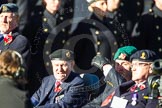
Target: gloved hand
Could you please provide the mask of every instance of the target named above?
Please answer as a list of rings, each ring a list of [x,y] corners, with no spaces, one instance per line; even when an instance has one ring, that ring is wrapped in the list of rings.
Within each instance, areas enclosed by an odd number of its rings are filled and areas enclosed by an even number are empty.
[[[110,64],[110,62],[107,58],[102,56],[102,55],[99,54],[97,55],[92,59],[91,64],[92,66],[96,66],[98,68],[102,71],[103,71],[103,66],[106,64]]]

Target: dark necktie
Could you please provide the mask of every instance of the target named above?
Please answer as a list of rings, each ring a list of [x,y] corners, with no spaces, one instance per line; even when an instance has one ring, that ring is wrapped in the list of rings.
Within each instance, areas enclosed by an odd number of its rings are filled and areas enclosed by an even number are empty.
[[[55,83],[55,87],[54,91],[57,92],[61,91],[61,86],[60,88],[61,82],[60,81],[56,81]]]

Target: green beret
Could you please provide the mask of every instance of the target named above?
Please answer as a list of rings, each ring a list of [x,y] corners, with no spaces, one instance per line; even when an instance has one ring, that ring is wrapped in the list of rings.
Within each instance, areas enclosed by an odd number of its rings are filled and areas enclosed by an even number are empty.
[[[131,61],[133,60],[137,60],[145,62],[152,62],[157,59],[159,59],[159,57],[154,51],[150,50],[145,49],[147,50],[140,50],[131,55],[130,60]]]
[[[130,56],[138,50],[133,46],[125,46],[120,48],[119,48],[115,54],[114,56],[114,60],[118,59],[121,60],[129,60]]]
[[[19,13],[18,12],[18,6],[16,4],[12,3],[8,3],[6,4],[2,4],[0,8],[0,13],[7,12]]]
[[[74,55],[73,51],[66,49],[59,49],[55,51],[49,55],[49,58],[52,60],[63,60],[67,61],[74,60]]]

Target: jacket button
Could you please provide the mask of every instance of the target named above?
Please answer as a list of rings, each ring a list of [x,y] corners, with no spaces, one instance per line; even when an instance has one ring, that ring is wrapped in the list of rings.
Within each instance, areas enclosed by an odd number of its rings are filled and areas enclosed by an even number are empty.
[[[97,54],[101,54],[101,52],[97,52]]]
[[[99,41],[98,40],[97,45],[100,45],[102,43]]]
[[[46,28],[45,27],[44,32],[48,32],[48,29]]]
[[[43,18],[43,21],[46,22],[47,22],[47,18]]]
[[[98,29],[97,31],[94,33],[98,35],[99,33]]]

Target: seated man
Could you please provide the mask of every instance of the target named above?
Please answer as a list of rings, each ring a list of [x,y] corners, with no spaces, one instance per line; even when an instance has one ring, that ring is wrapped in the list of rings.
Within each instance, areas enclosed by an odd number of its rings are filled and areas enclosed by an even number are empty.
[[[130,56],[138,50],[133,46],[125,46],[120,48],[119,48],[115,54],[114,56],[115,66],[115,70],[119,73],[120,73],[121,76],[128,81],[131,80],[132,76],[131,69],[131,62],[129,60]],[[106,65],[103,67],[105,70]]]
[[[129,81],[124,83],[117,87],[117,89],[111,94],[112,100],[110,97],[109,100],[107,102],[108,105],[105,106],[105,108],[126,108],[155,108],[158,103],[157,99],[152,99],[148,100],[144,99],[144,96],[149,96],[149,92],[148,88],[147,79],[152,73],[152,64],[154,60],[158,59],[158,57],[155,52],[154,52],[151,50],[140,50],[136,52],[130,57],[130,60],[132,64],[132,80]]]
[[[37,90],[31,98],[31,100],[34,106],[40,108],[63,108],[79,108],[86,102],[87,98],[87,96],[84,90],[84,81],[80,78],[79,74],[72,72],[74,64],[74,59],[73,52],[69,50],[65,49],[60,49],[55,51],[49,56],[51,60],[53,68],[53,74],[55,75],[48,76],[43,79],[41,87]]]
[[[97,98],[93,100],[82,108],[96,108],[100,107],[100,106],[105,104],[105,102],[104,102],[107,96],[108,96],[114,91],[116,87],[126,81],[130,80],[131,78],[131,69],[130,71],[131,63],[129,61],[130,56],[138,50],[133,46],[123,46],[125,47],[120,47],[115,54],[114,58],[115,62],[115,68],[109,63],[107,59],[100,55],[95,56],[92,61],[92,65],[93,65],[101,69],[102,70],[105,77],[105,82],[106,82],[104,90],[101,91],[103,91]]]

